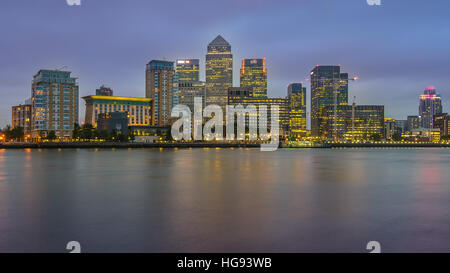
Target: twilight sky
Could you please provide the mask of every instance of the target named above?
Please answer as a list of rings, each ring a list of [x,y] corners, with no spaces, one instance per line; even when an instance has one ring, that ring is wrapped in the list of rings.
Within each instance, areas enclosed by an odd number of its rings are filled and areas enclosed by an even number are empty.
[[[84,121],[84,102],[81,97],[93,93],[102,84],[112,87],[116,95],[145,97],[145,64],[152,59],[200,58],[201,62],[201,78],[204,79],[204,62],[207,44],[219,34],[230,42],[234,58],[234,86],[239,84],[240,59],[266,57],[268,69],[269,96],[285,97],[288,83],[303,81],[316,64],[341,64],[343,71],[361,77],[357,83],[350,83],[350,103],[356,94],[358,104],[385,104],[386,116],[401,119],[418,113],[418,97],[428,85],[434,85],[443,98],[444,111],[450,112],[450,0],[382,0],[382,6],[370,6],[363,0],[158,0],[82,0],[82,6],[68,6],[65,0],[1,0],[0,16],[0,128],[11,122],[11,106],[21,103],[31,95],[31,77],[40,69],[53,69],[67,66],[79,80],[80,92],[80,121]]]

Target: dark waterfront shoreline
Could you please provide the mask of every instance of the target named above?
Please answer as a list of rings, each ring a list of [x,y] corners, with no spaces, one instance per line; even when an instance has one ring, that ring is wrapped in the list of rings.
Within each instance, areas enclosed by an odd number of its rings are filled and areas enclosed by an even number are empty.
[[[181,143],[104,143],[79,143],[75,142],[73,143],[20,143],[0,144],[0,149],[64,149],[83,148],[87,149],[94,148],[103,148],[107,149],[112,148],[260,148],[261,144],[251,143],[219,143],[215,142]],[[403,144],[393,143],[330,143],[316,144],[313,146],[291,146],[286,143],[281,143],[280,148],[296,149],[315,148],[395,148],[450,148],[450,143],[407,143]]]

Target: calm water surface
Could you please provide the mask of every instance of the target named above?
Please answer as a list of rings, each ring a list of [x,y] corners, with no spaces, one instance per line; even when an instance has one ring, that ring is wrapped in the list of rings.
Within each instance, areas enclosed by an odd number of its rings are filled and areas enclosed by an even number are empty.
[[[83,252],[355,252],[366,252],[365,247],[368,241],[375,240],[381,243],[383,251],[393,252],[406,251],[450,251],[450,149],[444,149],[291,149],[285,149],[274,152],[261,152],[257,149],[201,149],[171,150],[165,149],[91,150],[0,150],[0,252],[65,252],[66,243],[73,240],[81,242]]]

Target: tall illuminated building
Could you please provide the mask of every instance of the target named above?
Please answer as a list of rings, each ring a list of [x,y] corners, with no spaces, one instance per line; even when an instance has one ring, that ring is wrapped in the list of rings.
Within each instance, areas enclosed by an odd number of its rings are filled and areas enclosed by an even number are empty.
[[[434,116],[442,113],[442,104],[441,97],[436,91],[435,87],[431,86],[426,88],[424,94],[420,95],[419,114],[422,118],[422,128],[432,129],[434,121]]]
[[[205,83],[199,80],[199,59],[179,59],[176,63],[176,74],[178,77],[178,103],[181,104],[186,105],[190,108],[193,113],[194,110],[194,97],[201,97],[204,105],[205,95]]]
[[[341,73],[341,66],[321,66],[317,65],[311,72],[311,134],[314,136],[323,136],[323,132],[320,131],[320,126],[322,117],[321,115],[323,107],[334,106],[335,91],[337,95],[337,105],[348,105],[348,73]]]
[[[151,98],[154,103],[153,112],[152,116],[154,120],[154,125],[164,126],[169,125],[171,117],[170,117],[172,108],[178,103],[178,83],[177,76],[175,72],[174,62],[169,61],[153,60],[147,64],[146,73],[146,98]]]
[[[227,103],[228,92],[228,88],[233,86],[233,57],[231,51],[231,46],[223,37],[219,35],[207,46],[206,65],[206,105],[215,104],[224,108]]]
[[[306,96],[306,87],[303,87],[302,83],[292,83],[288,86],[289,120],[289,127],[291,135],[296,137],[301,136],[306,136],[307,132]]]
[[[204,102],[205,94],[205,82],[199,81],[186,81],[182,82],[179,82],[178,91],[178,103],[189,107],[192,113],[194,112],[194,101],[195,97],[201,97],[202,99],[202,103],[204,106],[205,100]]]
[[[199,81],[199,60],[197,59],[180,59],[176,61],[176,72],[178,75],[178,81],[181,82],[188,82]]]
[[[63,140],[71,140],[75,122],[78,123],[78,111],[79,88],[77,82],[77,78],[71,77],[71,72],[67,71],[51,70],[40,70],[34,77],[32,83],[32,111],[31,134],[32,139],[39,140],[48,135],[49,131],[54,131],[58,139]]]
[[[267,97],[267,71],[266,66],[265,59],[242,59],[242,66],[240,72],[240,86],[246,88],[252,88],[254,97]]]

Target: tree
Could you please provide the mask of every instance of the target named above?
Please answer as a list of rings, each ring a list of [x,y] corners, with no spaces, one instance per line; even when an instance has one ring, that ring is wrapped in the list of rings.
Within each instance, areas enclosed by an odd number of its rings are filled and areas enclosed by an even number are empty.
[[[382,138],[381,135],[377,134],[373,134],[368,138],[371,140],[376,142],[381,141]]]
[[[446,141],[450,141],[450,135],[444,135],[446,136],[442,136],[441,139],[441,140]]]
[[[402,141],[403,138],[402,137],[401,133],[394,133],[392,136],[392,140],[395,141]]]
[[[24,128],[22,127],[16,127],[12,129],[10,125],[8,125],[4,130],[4,132],[6,140],[11,141],[11,140],[18,141],[23,141],[24,139]]]
[[[46,138],[46,139],[50,141],[54,141],[57,137],[55,131],[52,130],[51,132],[50,130]]]

